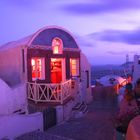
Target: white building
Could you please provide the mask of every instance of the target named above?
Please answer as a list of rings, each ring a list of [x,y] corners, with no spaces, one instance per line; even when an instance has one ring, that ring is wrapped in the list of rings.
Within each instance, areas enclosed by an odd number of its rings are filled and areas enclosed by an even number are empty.
[[[135,84],[138,78],[139,80],[140,76],[140,55],[134,55],[134,62],[133,75],[133,83]]]
[[[91,87],[90,78],[91,74],[90,65],[87,60],[85,56],[81,51],[73,36],[69,32],[62,28],[54,26],[50,27],[46,27],[39,30],[33,34],[20,40],[16,41],[10,42],[0,47],[0,78],[10,86],[11,90],[20,85],[26,85],[22,92],[28,101],[29,111],[31,107],[39,111],[49,107],[52,107],[58,109],[56,112],[63,112],[63,118],[59,119],[62,120],[69,117],[72,108],[76,103],[81,102],[88,102],[92,99],[91,92]],[[23,96],[20,96],[21,92],[18,92],[18,99],[23,98]],[[82,85],[82,91],[80,85]]]

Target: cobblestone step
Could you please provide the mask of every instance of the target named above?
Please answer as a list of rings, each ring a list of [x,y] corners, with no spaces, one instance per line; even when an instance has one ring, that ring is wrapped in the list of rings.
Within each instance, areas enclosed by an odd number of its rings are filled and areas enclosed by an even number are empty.
[[[37,131],[33,131],[35,132],[31,132],[23,135],[14,139],[15,140],[75,140],[73,139],[64,137],[51,134],[49,134],[45,132]]]

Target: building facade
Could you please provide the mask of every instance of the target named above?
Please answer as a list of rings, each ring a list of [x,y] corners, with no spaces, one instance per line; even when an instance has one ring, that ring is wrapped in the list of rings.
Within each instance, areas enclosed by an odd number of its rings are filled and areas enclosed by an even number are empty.
[[[46,27],[41,29],[35,33],[31,35],[20,40],[11,42],[4,45],[0,47],[0,78],[4,80],[11,88],[16,86],[19,84],[26,84],[26,88],[25,95],[27,92],[27,97],[29,102],[36,104],[44,103],[44,107],[49,104],[62,105],[73,99],[75,103],[78,102],[88,102],[91,100],[90,75],[91,71],[90,70],[90,65],[87,59],[80,49],[78,45],[73,37],[69,32],[62,28],[54,26],[50,27]],[[82,90],[80,89],[80,85],[82,85]]]

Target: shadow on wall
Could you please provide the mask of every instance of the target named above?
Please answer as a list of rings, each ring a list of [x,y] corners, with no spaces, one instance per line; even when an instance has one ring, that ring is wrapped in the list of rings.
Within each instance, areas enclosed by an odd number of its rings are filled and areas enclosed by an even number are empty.
[[[31,131],[39,130],[43,131],[43,117],[42,113],[39,112],[37,113],[26,115],[9,115],[1,117],[0,118],[0,139],[10,139],[14,140],[13,139],[22,135],[26,133],[33,132]]]
[[[25,111],[26,113],[27,109],[27,104],[26,89],[26,85],[24,84],[18,85],[17,87],[11,88],[2,80],[0,78],[0,87],[1,91],[0,106],[0,115],[6,115],[11,114],[15,111],[21,109]]]

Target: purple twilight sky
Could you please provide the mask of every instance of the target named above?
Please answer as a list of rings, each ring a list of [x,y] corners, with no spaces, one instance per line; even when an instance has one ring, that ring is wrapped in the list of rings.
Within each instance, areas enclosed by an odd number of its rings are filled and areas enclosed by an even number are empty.
[[[125,60],[126,54],[129,54],[130,60],[133,60],[133,54],[139,54],[140,48],[140,0],[0,0],[0,15],[1,19],[0,24],[0,43],[1,45],[7,42],[20,39],[33,33],[39,29],[45,26],[55,25],[64,27],[72,33],[76,39],[79,45],[82,50],[86,55],[91,63],[96,65],[105,64],[120,64],[126,61]]]

